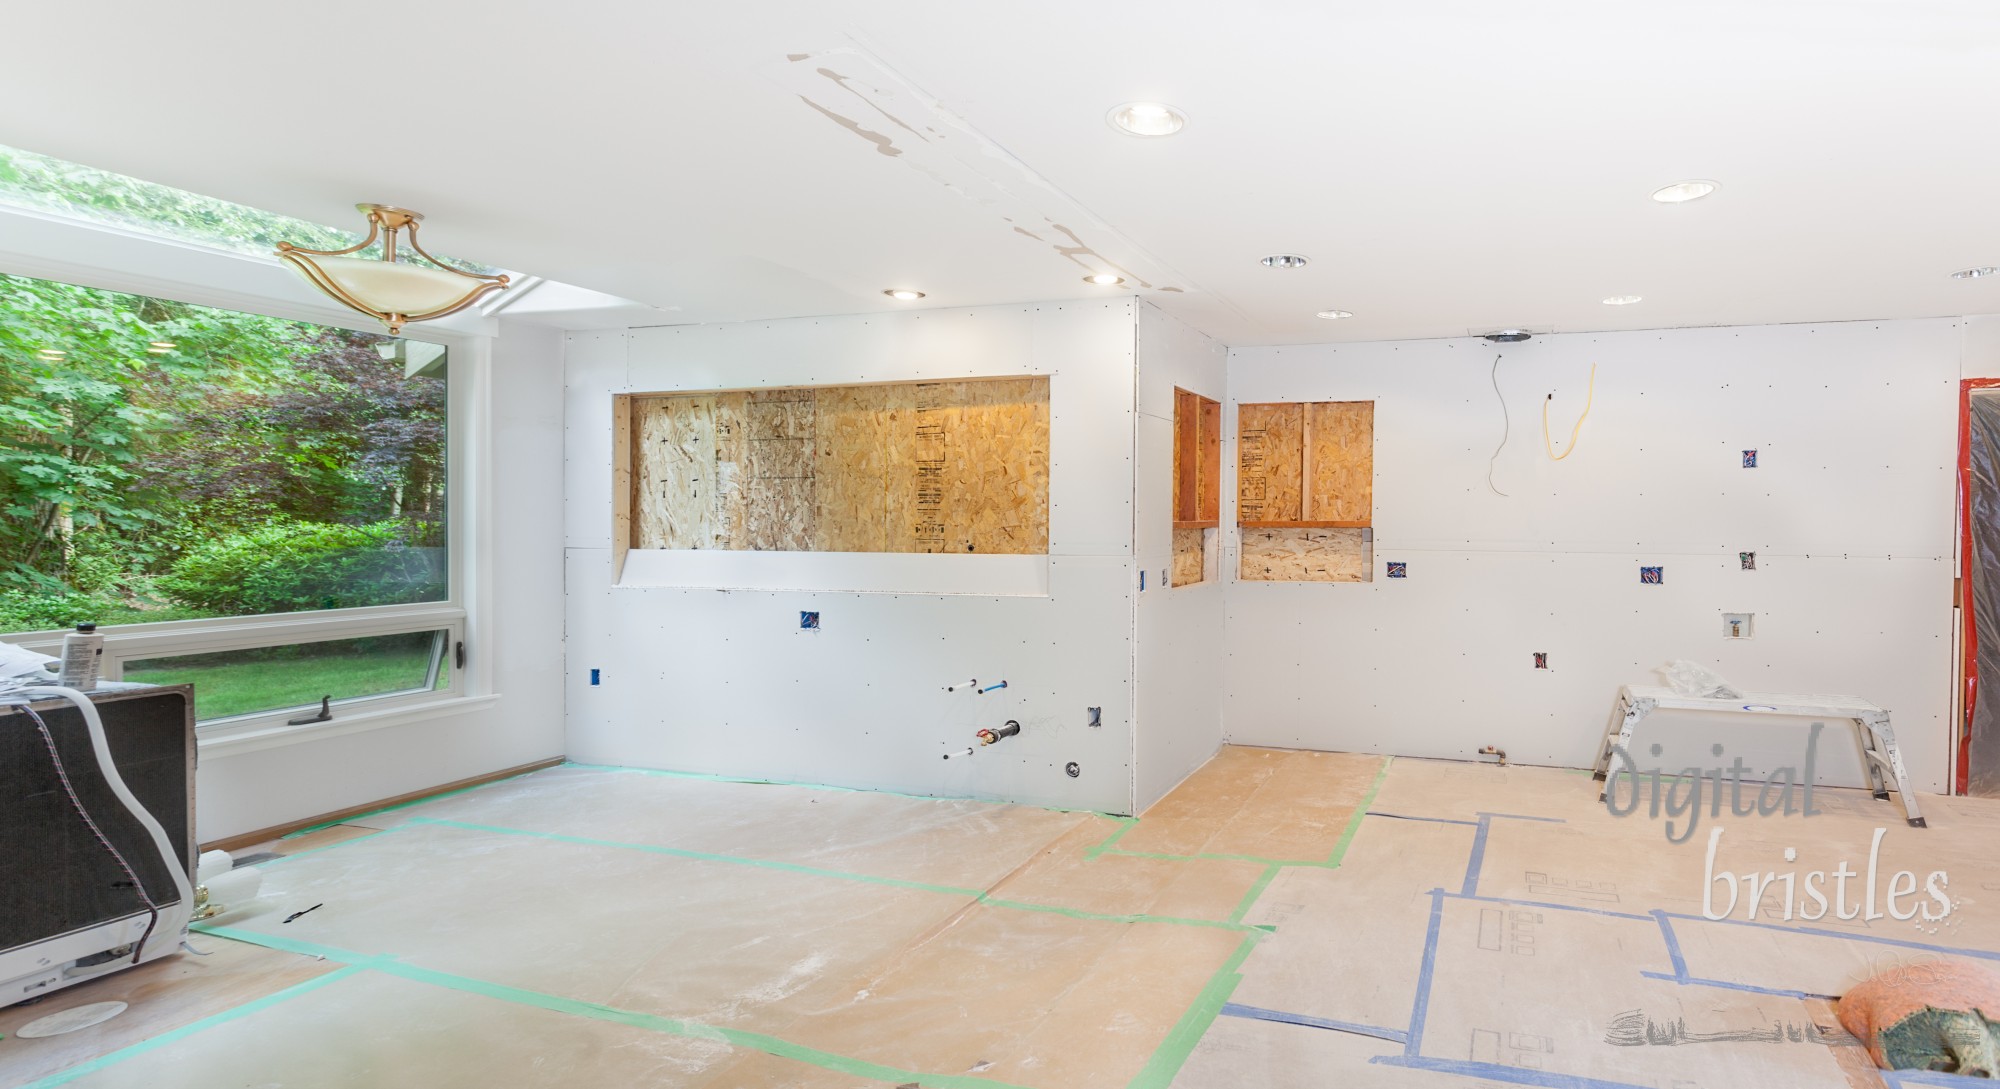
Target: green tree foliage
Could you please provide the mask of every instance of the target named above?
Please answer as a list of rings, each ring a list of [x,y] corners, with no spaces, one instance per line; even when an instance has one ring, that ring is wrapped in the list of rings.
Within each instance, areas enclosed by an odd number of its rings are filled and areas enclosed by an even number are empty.
[[[438,599],[443,596],[441,569],[432,571],[444,531],[444,381],[405,377],[401,365],[376,353],[387,338],[26,278],[0,276],[0,589],[16,592],[0,602],[0,614],[73,617],[93,600],[101,623]],[[303,567],[291,576],[238,559],[233,575],[249,581],[226,594],[180,559],[202,556],[215,572],[226,542],[264,541]],[[370,574],[384,580],[372,599],[355,587]],[[0,630],[24,630],[25,624],[0,616]]]
[[[138,464],[150,440],[175,433],[184,410],[213,396],[247,392],[279,382],[301,337],[296,326],[278,320],[163,302],[28,278],[0,276],[0,481],[0,539],[7,562],[2,578],[29,584],[65,574],[75,533],[105,530],[132,541],[163,523],[170,496],[141,486]]]
[[[307,249],[336,250],[355,244],[365,235],[365,226],[357,212],[355,232],[346,231],[18,149],[0,146],[0,203],[144,232],[262,257],[272,255],[281,240]],[[490,274],[498,269],[450,257],[444,258],[462,267]],[[379,243],[359,252],[359,256],[378,256]]]
[[[445,382],[438,378],[411,378],[376,351],[388,338],[28,278],[0,275],[0,631],[34,630],[89,619],[107,623],[437,599],[444,595],[440,556],[445,533]],[[266,257],[281,240],[316,249],[342,249],[360,236],[17,149],[0,147],[0,202]],[[270,547],[293,571],[251,561],[257,547]],[[371,576],[382,584],[366,593],[357,587]]]
[[[272,255],[281,240],[312,249],[339,249],[360,241],[360,235],[21,150],[0,146],[0,200],[21,207],[133,229],[260,256]]]
[[[273,521],[247,533],[230,535],[195,548],[181,557],[158,583],[173,599],[215,615],[253,615],[439,600],[445,594],[445,570],[440,550],[406,546],[404,524],[394,521],[365,526]]]

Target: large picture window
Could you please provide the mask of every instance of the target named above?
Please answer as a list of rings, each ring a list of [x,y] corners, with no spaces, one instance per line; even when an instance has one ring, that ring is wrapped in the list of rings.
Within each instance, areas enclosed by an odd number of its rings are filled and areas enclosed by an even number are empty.
[[[32,646],[81,621],[107,629],[107,673],[135,680],[196,683],[198,716],[209,725],[321,703],[420,697],[454,689],[451,648],[460,638],[449,543],[449,360],[445,346],[24,277],[0,275],[0,634]]]

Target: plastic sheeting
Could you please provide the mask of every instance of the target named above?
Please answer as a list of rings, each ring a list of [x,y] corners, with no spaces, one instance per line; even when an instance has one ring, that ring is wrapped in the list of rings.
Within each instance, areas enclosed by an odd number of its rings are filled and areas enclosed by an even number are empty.
[[[1975,666],[1976,684],[1970,723],[1967,781],[1969,794],[2000,797],[2000,392],[1974,391],[1969,396],[1968,428],[1969,526],[1973,619],[1978,638]]]

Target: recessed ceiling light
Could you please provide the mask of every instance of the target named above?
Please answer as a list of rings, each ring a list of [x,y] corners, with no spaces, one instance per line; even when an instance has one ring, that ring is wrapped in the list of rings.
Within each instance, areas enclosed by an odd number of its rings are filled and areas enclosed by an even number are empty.
[[[1984,266],[1959,270],[1951,273],[1952,278],[1959,279],[1975,279],[2000,273],[2000,267],[1990,266]]]
[[[926,297],[924,292],[908,289],[884,289],[883,294],[900,301],[913,301]]]
[[[1602,300],[1604,305],[1619,306],[1629,305],[1640,302],[1643,297],[1636,295],[1615,295]]]
[[[1179,132],[1186,124],[1186,116],[1174,107],[1161,102],[1132,102],[1115,107],[1108,115],[1108,120],[1114,128],[1131,135],[1147,137],[1167,136]]]
[[[1306,267],[1309,263],[1309,258],[1302,255],[1292,254],[1274,254],[1262,258],[1261,262],[1264,266],[1277,269],[1296,269]]]
[[[1116,286],[1125,283],[1124,277],[1110,273],[1101,273],[1083,277],[1085,283],[1101,286]]]
[[[1316,316],[1322,319],[1331,320],[1339,320],[1353,317],[1352,313],[1344,310],[1334,309],[1329,309],[1317,312]]]
[[[1719,189],[1719,183],[1707,180],[1687,180],[1665,186],[1651,193],[1654,201],[1665,203],[1682,203],[1704,198]]]

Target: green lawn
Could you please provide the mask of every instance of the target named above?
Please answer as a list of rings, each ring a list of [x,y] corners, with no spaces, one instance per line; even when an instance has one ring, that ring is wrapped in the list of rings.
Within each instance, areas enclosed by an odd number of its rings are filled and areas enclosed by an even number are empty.
[[[345,645],[359,640],[325,645],[333,649],[315,652],[308,647],[199,655],[129,663],[123,675],[126,681],[165,685],[189,683],[195,686],[197,718],[203,721],[280,708],[315,706],[327,694],[337,700],[409,690],[423,686],[430,662],[431,638],[427,632],[416,636],[373,639],[366,650]],[[448,684],[448,670],[440,670],[439,687]]]

